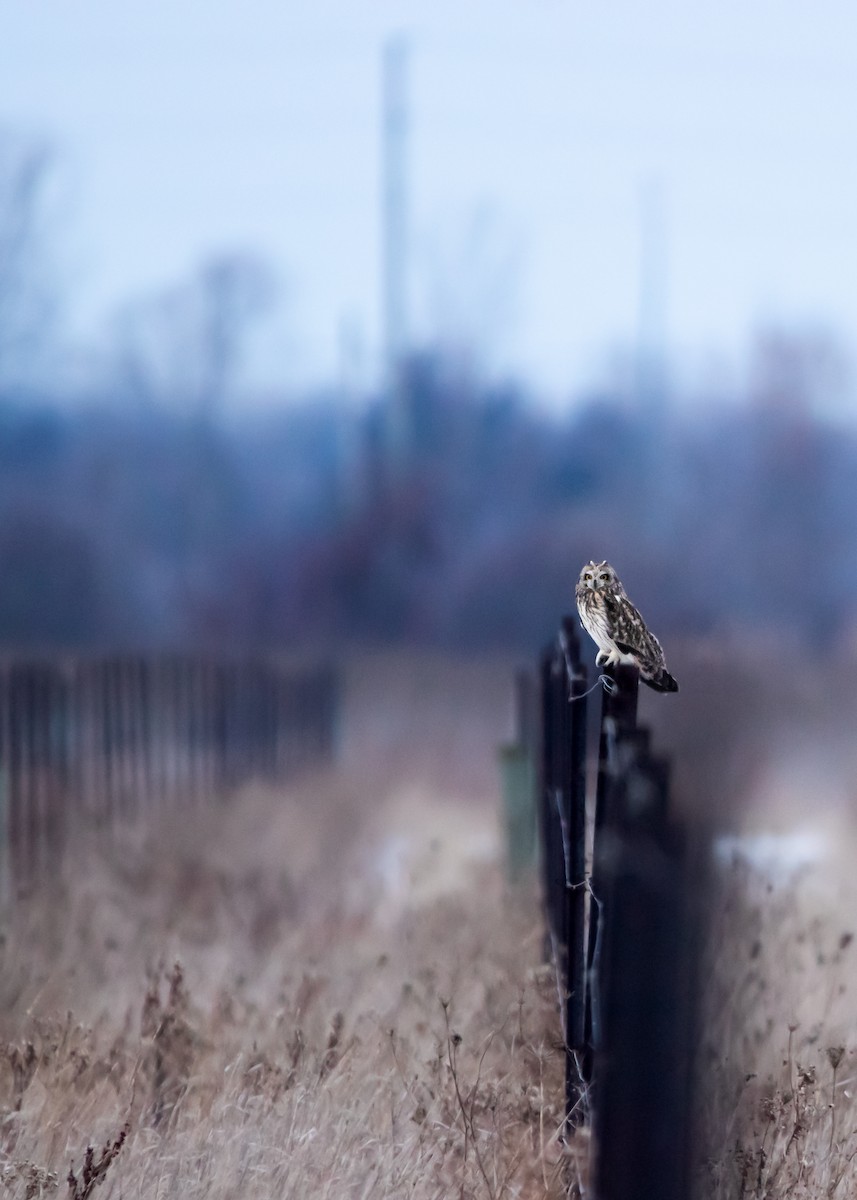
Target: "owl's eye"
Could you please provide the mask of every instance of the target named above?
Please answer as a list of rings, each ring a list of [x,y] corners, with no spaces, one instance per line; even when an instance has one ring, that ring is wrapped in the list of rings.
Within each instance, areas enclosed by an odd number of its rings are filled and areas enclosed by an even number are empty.
[[[609,575],[607,573],[603,573],[600,575],[600,579],[606,581],[609,579]]]
[[[583,577],[585,581],[586,580],[591,580],[592,576],[590,573],[585,573]]]

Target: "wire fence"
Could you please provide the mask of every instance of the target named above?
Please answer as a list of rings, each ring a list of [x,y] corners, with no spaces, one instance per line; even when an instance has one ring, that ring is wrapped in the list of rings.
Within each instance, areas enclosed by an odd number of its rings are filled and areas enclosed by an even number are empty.
[[[172,655],[28,660],[9,659],[0,663],[0,888],[7,903],[59,868],[75,827],[98,828],[110,832],[154,819],[161,812],[208,804],[254,778],[273,782],[332,757],[336,730],[337,680],[331,668],[290,671],[269,662],[220,662],[200,657]]]
[[[581,658],[576,619],[567,617],[541,659],[539,676],[538,809],[547,957],[554,964],[563,1023],[565,1058],[566,1137],[583,1124],[592,1128],[594,1196],[602,1200],[687,1200],[691,1190],[694,1030],[701,921],[704,909],[703,834],[671,811],[669,763],[651,750],[649,731],[637,724],[637,671],[625,666],[604,670],[603,685],[590,690],[587,670]],[[597,726],[587,721],[599,694]],[[593,799],[587,806],[587,779]]]

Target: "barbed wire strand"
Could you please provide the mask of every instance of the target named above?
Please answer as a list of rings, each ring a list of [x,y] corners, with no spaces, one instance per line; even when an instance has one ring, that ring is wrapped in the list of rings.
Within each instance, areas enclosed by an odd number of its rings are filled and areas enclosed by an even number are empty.
[[[600,673],[591,687],[579,696],[569,695],[569,703],[588,697],[597,687],[600,682],[605,691],[612,695],[617,689],[616,681],[604,673]],[[559,642],[565,663],[568,683],[572,685],[579,677],[570,658],[567,638],[564,631],[560,631]]]

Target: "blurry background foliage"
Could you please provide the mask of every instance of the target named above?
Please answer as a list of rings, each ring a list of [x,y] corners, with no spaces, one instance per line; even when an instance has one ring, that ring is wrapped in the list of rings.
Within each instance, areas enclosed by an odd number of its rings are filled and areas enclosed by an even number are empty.
[[[553,630],[583,559],[610,556],[660,635],[786,637],[835,652],[857,635],[857,428],[831,416],[851,387],[847,356],[832,337],[818,330],[770,328],[756,335],[745,384],[711,384],[711,394],[687,397],[670,384],[665,358],[619,364],[560,409],[541,404],[524,382],[482,375],[464,332],[403,350],[384,386],[356,390],[352,382],[307,390],[283,403],[254,404],[240,368],[253,331],[283,289],[264,257],[240,249],[215,253],[176,284],[122,306],[99,353],[72,344],[64,327],[61,273],[53,261],[56,154],[46,145],[6,129],[0,145],[0,640],[22,646],[232,645],[247,648],[396,641],[445,647],[529,649]]]

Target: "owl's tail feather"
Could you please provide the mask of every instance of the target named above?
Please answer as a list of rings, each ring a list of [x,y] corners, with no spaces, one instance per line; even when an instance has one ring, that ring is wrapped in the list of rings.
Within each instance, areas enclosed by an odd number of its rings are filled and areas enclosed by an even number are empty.
[[[677,682],[671,674],[664,669],[660,669],[656,674],[651,677],[641,676],[642,680],[650,687],[654,690],[663,693],[679,691]]]

